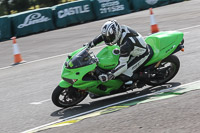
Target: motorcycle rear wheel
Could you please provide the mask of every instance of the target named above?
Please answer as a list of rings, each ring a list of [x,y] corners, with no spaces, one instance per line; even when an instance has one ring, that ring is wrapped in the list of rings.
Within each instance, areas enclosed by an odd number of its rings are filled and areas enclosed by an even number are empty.
[[[180,62],[177,56],[175,55],[170,55],[170,56],[163,60],[159,66],[160,67],[156,68],[156,73],[152,73],[150,78],[149,79],[146,83],[147,84],[151,86],[155,86],[164,84],[171,80],[176,75],[179,70],[180,66]],[[161,73],[162,77],[159,78],[159,72]],[[151,77],[156,77],[154,78]]]
[[[65,88],[63,88],[59,86],[57,86],[54,90],[52,94],[52,101],[56,106],[64,108],[71,107],[76,105],[82,101],[87,97],[88,93],[89,92],[81,91],[73,87]]]

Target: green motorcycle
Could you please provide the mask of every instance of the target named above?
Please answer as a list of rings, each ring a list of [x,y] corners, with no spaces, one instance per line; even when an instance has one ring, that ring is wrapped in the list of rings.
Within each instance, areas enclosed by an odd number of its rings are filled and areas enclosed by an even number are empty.
[[[115,45],[111,46],[106,46],[96,55],[88,50],[91,50],[86,46],[79,49],[71,53],[67,58],[63,66],[62,75],[61,74],[62,79],[59,84],[55,89],[52,94],[52,101],[56,106],[65,108],[70,107],[76,105],[86,98],[89,93],[91,99],[110,95],[128,91],[137,88],[141,88],[145,85],[155,86],[164,84],[173,78],[177,73],[179,69],[180,65],[180,61],[174,53],[180,51],[184,51],[183,38],[183,33],[176,31],[168,31],[166,32],[159,32],[155,34],[149,35],[145,40],[147,44],[151,47],[153,51],[153,55],[151,59],[140,70],[135,73],[133,79],[132,77],[133,84],[126,84],[120,77],[120,76],[106,82],[101,82],[98,78],[99,74],[106,73],[117,66],[119,57],[119,46]]]

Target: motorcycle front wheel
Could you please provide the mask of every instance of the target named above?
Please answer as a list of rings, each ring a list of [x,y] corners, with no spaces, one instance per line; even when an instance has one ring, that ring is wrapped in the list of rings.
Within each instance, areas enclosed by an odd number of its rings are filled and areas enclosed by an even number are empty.
[[[89,92],[82,91],[77,89],[73,87],[65,88],[63,88],[59,86],[57,86],[54,90],[52,94],[52,101],[56,106],[64,108],[71,107],[76,105],[82,101],[87,97],[88,93]]]
[[[176,75],[179,70],[180,66],[180,62],[177,56],[175,55],[171,55],[165,59],[160,63],[159,67],[155,68],[155,71],[154,69],[152,73],[151,71],[150,77],[147,81],[147,84],[153,86],[161,85],[164,84],[169,81]]]

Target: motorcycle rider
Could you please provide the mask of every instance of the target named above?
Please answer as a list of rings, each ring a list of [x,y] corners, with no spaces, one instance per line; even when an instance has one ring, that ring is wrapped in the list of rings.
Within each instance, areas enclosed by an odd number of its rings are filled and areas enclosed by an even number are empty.
[[[115,20],[109,20],[102,26],[101,30],[101,34],[94,39],[89,43],[87,45],[92,48],[103,41],[106,43],[104,44],[111,46],[116,44],[116,45],[120,46],[120,53],[119,62],[117,66],[114,69],[107,73],[99,75],[99,79],[103,82],[113,79],[118,76],[124,81],[130,81],[132,77],[133,79],[134,72],[136,72],[140,66],[144,65],[152,56],[152,52],[151,48],[147,45],[143,38],[140,34],[129,27],[125,25],[119,25],[119,23]]]

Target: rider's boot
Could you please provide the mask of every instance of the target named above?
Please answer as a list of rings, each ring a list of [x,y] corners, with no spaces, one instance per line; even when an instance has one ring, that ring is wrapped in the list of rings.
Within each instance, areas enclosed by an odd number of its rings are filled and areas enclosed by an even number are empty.
[[[137,73],[132,76],[131,78],[132,79],[126,82],[125,83],[126,86],[129,86],[133,88],[141,88],[145,86],[145,83],[139,80],[141,79],[145,79],[147,77],[146,73],[142,73],[142,72],[138,74]]]

